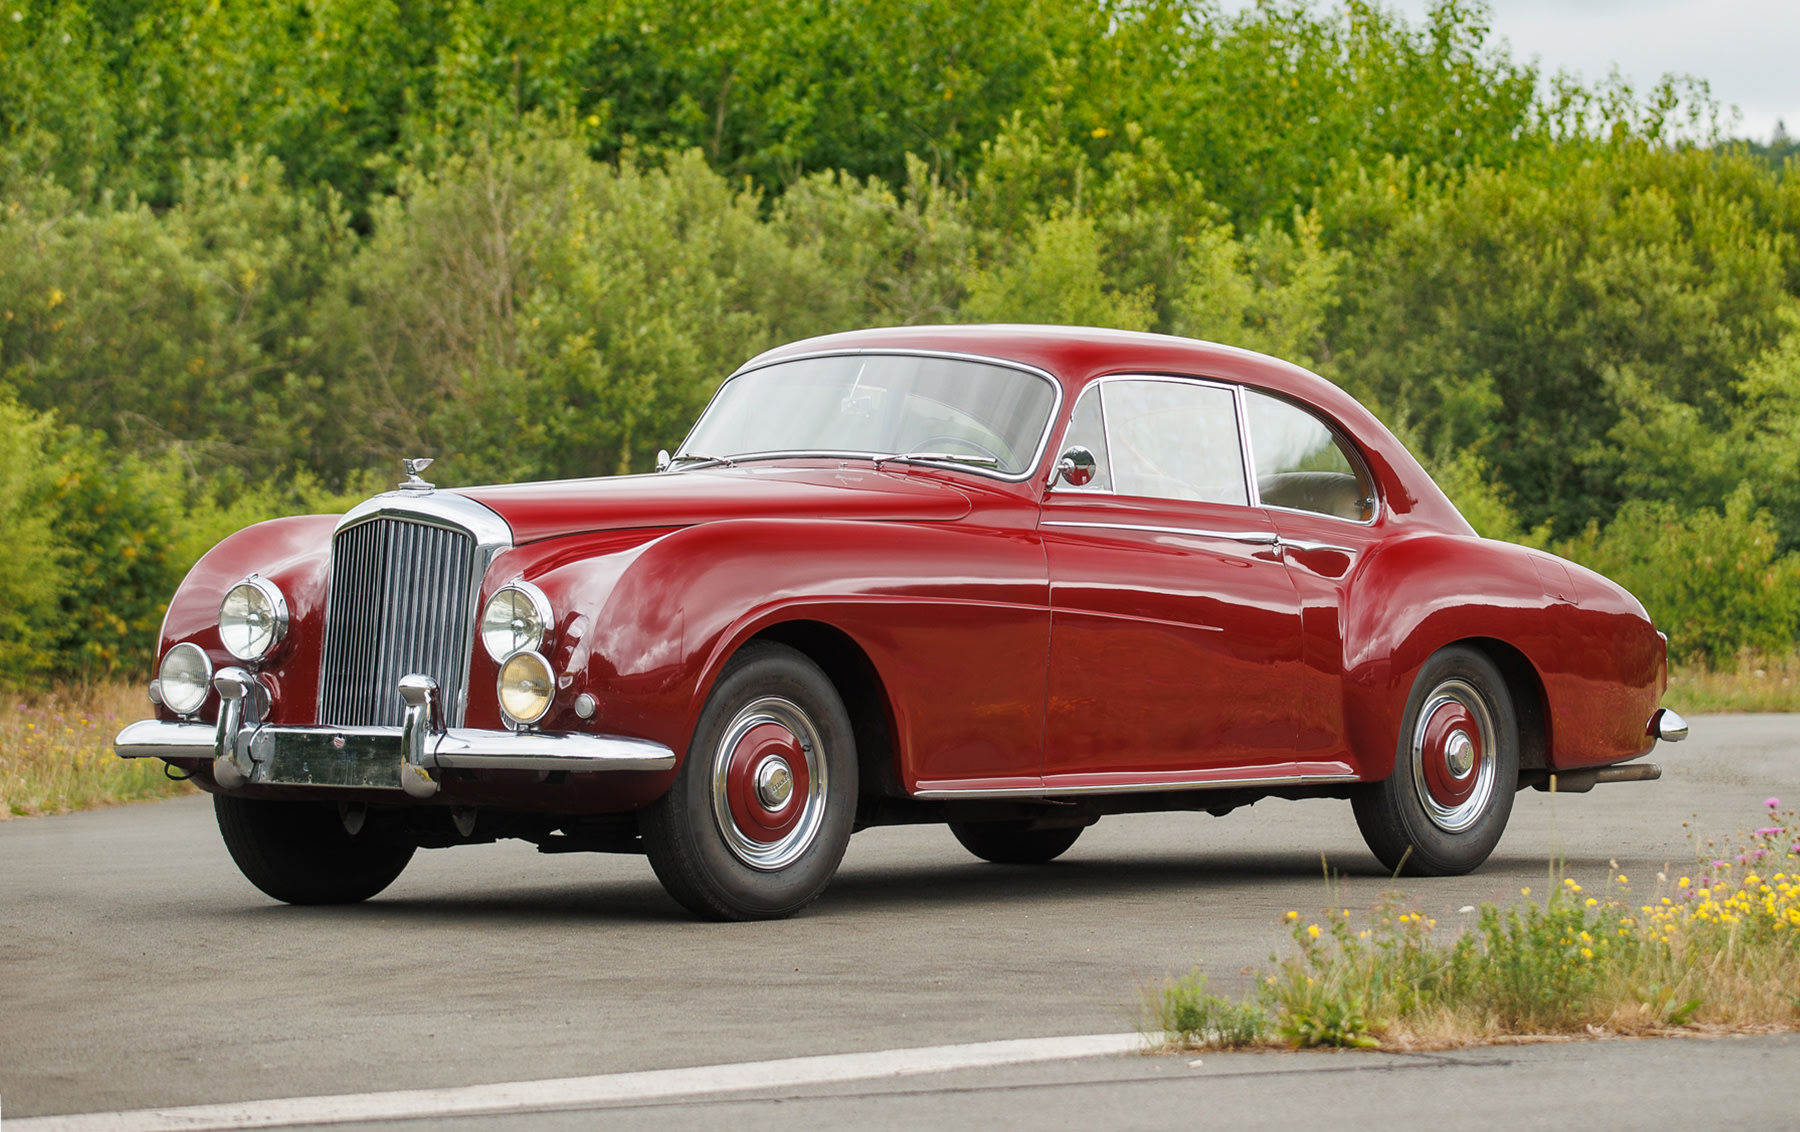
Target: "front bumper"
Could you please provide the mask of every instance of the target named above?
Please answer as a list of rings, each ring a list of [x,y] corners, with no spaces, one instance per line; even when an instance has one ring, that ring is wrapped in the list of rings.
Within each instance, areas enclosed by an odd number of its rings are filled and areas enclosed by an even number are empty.
[[[672,749],[645,739],[571,732],[519,732],[444,727],[436,684],[423,676],[402,679],[400,691],[408,706],[401,727],[309,727],[268,724],[246,717],[257,715],[255,684],[241,669],[225,669],[214,678],[223,699],[218,724],[145,720],[127,725],[114,740],[120,758],[212,758],[216,784],[230,790],[249,783],[401,790],[420,799],[434,795],[439,787],[432,771],[447,769],[495,769],[568,772],[667,771],[676,765]]]

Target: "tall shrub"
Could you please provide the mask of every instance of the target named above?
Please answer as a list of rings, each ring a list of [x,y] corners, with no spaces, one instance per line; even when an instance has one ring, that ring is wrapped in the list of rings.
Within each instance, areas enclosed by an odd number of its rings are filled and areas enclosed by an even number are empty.
[[[1559,548],[1566,555],[1622,583],[1641,599],[1654,622],[1669,635],[1672,655],[1720,666],[1745,648],[1785,651],[1793,646],[1800,623],[1800,554],[1777,555],[1777,533],[1767,512],[1755,510],[1751,488],[1743,484],[1728,499],[1721,512],[1703,508],[1686,513],[1668,502],[1631,501],[1603,531],[1594,523],[1581,536]]]

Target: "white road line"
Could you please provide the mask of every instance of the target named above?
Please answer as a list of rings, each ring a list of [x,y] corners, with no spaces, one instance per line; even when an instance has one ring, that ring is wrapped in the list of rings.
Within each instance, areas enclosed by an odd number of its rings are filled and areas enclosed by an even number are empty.
[[[200,1132],[566,1109],[750,1090],[762,1090],[896,1077],[1016,1064],[1070,1060],[1134,1052],[1146,1048],[1142,1036],[1135,1033],[1010,1040],[557,1079],[435,1089],[279,1099],[238,1103],[7,1119],[6,1132]]]

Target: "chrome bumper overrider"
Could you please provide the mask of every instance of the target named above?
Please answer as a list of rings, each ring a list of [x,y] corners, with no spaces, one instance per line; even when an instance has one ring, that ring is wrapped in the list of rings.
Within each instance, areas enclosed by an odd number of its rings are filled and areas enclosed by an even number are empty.
[[[439,789],[431,770],[468,768],[584,772],[669,770],[676,764],[672,749],[648,740],[570,732],[519,732],[445,727],[436,684],[425,676],[402,678],[399,690],[407,705],[402,727],[299,727],[261,723],[255,683],[243,669],[226,668],[214,678],[223,699],[218,724],[141,721],[126,726],[113,741],[120,758],[213,758],[215,782],[229,790],[247,783],[401,789],[416,797],[430,797]]]

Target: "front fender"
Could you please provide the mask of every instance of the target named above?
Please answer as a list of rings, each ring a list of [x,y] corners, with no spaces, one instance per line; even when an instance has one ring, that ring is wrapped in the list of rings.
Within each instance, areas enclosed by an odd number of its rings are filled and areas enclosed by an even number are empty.
[[[313,515],[273,519],[252,525],[228,536],[205,554],[188,572],[171,600],[160,630],[158,658],[173,644],[188,640],[205,649],[216,668],[240,663],[222,648],[217,627],[219,606],[228,588],[255,572],[277,584],[286,599],[290,618],[288,636],[258,671],[273,690],[272,722],[308,724],[317,698],[325,604],[329,588],[330,544],[338,516]],[[216,720],[217,692],[210,692],[198,715]],[[159,706],[157,717],[173,721],[177,716]]]
[[[585,676],[608,715],[608,730],[654,739],[684,754],[709,691],[729,658],[751,637],[774,624],[805,619],[832,626],[862,649],[889,693],[905,777],[1013,772],[1023,765],[1035,774],[1040,756],[1049,631],[1047,570],[1035,531],[1003,525],[892,523],[847,520],[744,519],[687,527],[646,546],[621,572],[595,622]]]

